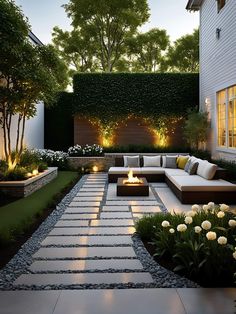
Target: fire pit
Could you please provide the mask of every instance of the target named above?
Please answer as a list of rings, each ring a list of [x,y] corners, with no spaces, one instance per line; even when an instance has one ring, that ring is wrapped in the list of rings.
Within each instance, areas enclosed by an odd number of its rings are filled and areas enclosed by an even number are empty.
[[[128,174],[128,179],[122,178],[118,178],[117,185],[117,196],[149,196],[149,186],[147,181],[146,178],[143,178],[133,177],[133,172],[131,169]]]

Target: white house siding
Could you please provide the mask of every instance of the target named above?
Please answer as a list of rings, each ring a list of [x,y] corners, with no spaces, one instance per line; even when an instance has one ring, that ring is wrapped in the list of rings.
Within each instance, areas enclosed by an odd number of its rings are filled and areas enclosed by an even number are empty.
[[[37,112],[36,116],[26,121],[25,134],[24,142],[24,146],[28,148],[44,148],[44,105],[45,104],[41,103],[36,104]],[[13,117],[12,125],[11,140],[13,145],[15,145],[16,138],[17,122],[17,116]],[[0,157],[1,159],[4,155],[3,144],[3,132],[1,128],[0,130]]]
[[[217,147],[217,122],[216,99],[216,92],[232,85],[236,84],[236,0],[226,0],[226,4],[218,14],[217,9],[217,2],[214,0],[204,0],[200,10],[200,105],[202,110],[206,110],[207,106],[211,117],[212,130],[209,138],[208,147],[212,152],[213,156],[218,157],[222,157],[228,159],[236,159],[236,149],[224,149]],[[221,28],[220,39],[216,39],[216,29]],[[209,105],[205,105],[207,101]]]

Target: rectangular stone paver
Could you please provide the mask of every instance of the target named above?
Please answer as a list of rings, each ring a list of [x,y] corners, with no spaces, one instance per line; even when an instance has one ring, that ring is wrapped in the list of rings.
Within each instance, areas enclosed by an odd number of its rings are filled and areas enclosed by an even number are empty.
[[[91,226],[133,226],[134,224],[133,219],[101,219],[99,220],[94,220],[91,222]]]
[[[73,198],[72,202],[92,201],[100,202],[101,201],[103,197],[101,196],[92,196],[84,195],[82,196],[78,196],[74,198]]]
[[[98,184],[99,183],[94,184],[96,183],[85,183],[83,186],[83,188],[102,188],[106,185],[104,183]]]
[[[97,257],[101,258],[122,257],[136,257],[135,253],[132,247],[90,247],[68,248],[56,248],[50,247],[52,248],[42,248],[37,251],[33,256],[35,258],[45,258],[49,259],[60,258],[64,259],[67,258],[88,258],[88,257],[92,258]]]
[[[102,192],[80,192],[75,195],[77,196],[79,197],[80,196],[103,196],[104,193]]]
[[[63,236],[49,236],[43,240],[41,244],[42,246],[55,245],[62,245],[66,246],[73,245],[107,245],[105,246],[114,245],[132,245],[132,241],[131,236],[126,235],[124,236],[105,236],[99,235],[101,236],[67,236],[69,237]]]
[[[100,202],[96,202],[92,201],[91,202],[87,201],[81,202],[82,201],[74,202],[72,201],[69,206],[70,207],[96,207],[100,206]]]
[[[130,205],[137,206],[142,205],[149,206],[158,205],[157,201],[142,201],[126,200],[122,201],[118,200],[116,201],[108,201],[107,200],[106,205]]]
[[[109,218],[113,219],[120,218],[132,218],[132,213],[130,212],[110,212],[112,213],[108,212],[101,212],[100,217],[103,218]]]
[[[79,214],[92,213],[92,214],[100,212],[99,211],[99,207],[68,207],[65,211],[65,213]]]
[[[159,206],[132,206],[131,209],[132,207],[132,212],[137,213],[156,213],[161,212],[161,210]]]
[[[36,261],[30,266],[29,270],[33,272],[55,271],[76,271],[97,270],[106,270],[110,269],[121,270],[125,269],[134,270],[142,270],[143,267],[140,261],[135,259],[114,259],[104,260],[98,259],[100,260],[90,260],[68,261],[58,261],[60,260],[52,261]]]
[[[85,228],[87,227],[79,228],[69,228],[57,227],[59,228],[54,228],[49,234],[50,236],[61,235],[125,235],[132,234],[136,231],[134,227],[95,227]]]
[[[112,206],[106,206],[106,205],[102,207],[102,211],[129,211],[129,206],[114,206],[110,205]]]
[[[70,220],[60,220],[56,223],[55,227],[88,227],[89,223],[88,221],[84,220],[74,220],[76,221]]]
[[[58,285],[62,284],[66,285],[91,284],[104,284],[127,283],[152,283],[153,279],[149,273],[83,273],[81,274],[29,274],[21,275],[14,283],[14,285],[34,285],[38,286],[51,285]]]
[[[91,188],[83,188],[83,186],[80,190],[80,192],[104,192],[104,188],[93,188],[95,187]]]
[[[88,219],[97,219],[98,215],[96,214],[64,214],[61,216],[61,220],[73,220]]]

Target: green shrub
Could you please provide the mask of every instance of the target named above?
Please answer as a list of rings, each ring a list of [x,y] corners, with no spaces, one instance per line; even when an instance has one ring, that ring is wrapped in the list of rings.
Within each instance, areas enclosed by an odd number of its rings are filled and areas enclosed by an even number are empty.
[[[25,167],[33,165],[38,165],[41,161],[39,154],[36,151],[32,150],[25,149],[22,154],[21,157],[19,164],[20,166]]]
[[[27,172],[28,172],[26,168],[17,166],[16,168],[12,170],[8,170],[4,173],[3,180],[6,181],[19,181],[27,179]]]
[[[234,274],[236,271],[236,251],[235,247],[236,231],[236,218],[234,214],[228,211],[228,207],[224,204],[217,206],[212,203],[202,206],[194,205],[193,210],[185,214],[158,214],[140,219],[136,224],[136,229],[142,238],[152,240],[156,250],[156,255],[161,256],[167,256],[172,259],[175,265],[175,271],[182,271],[188,276],[194,279],[200,279],[205,283],[209,284],[213,282],[217,284],[225,283],[232,284]]]
[[[216,164],[220,167],[224,168],[224,169],[228,170],[230,177],[232,180],[236,180],[236,163],[233,161],[229,161],[222,159],[215,159],[211,161],[214,162]]]
[[[181,146],[182,147],[166,147],[147,145],[129,145],[125,146],[117,146],[105,147],[104,149],[104,153],[184,153],[189,152],[189,149],[190,148]]]

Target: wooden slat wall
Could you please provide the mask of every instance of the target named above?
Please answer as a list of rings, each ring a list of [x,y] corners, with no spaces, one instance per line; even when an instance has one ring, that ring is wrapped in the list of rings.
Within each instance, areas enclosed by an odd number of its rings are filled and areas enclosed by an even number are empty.
[[[99,130],[97,126],[91,124],[87,119],[81,118],[79,116],[75,116],[74,119],[74,144],[84,145],[87,144],[91,145],[100,143],[99,134]]]

